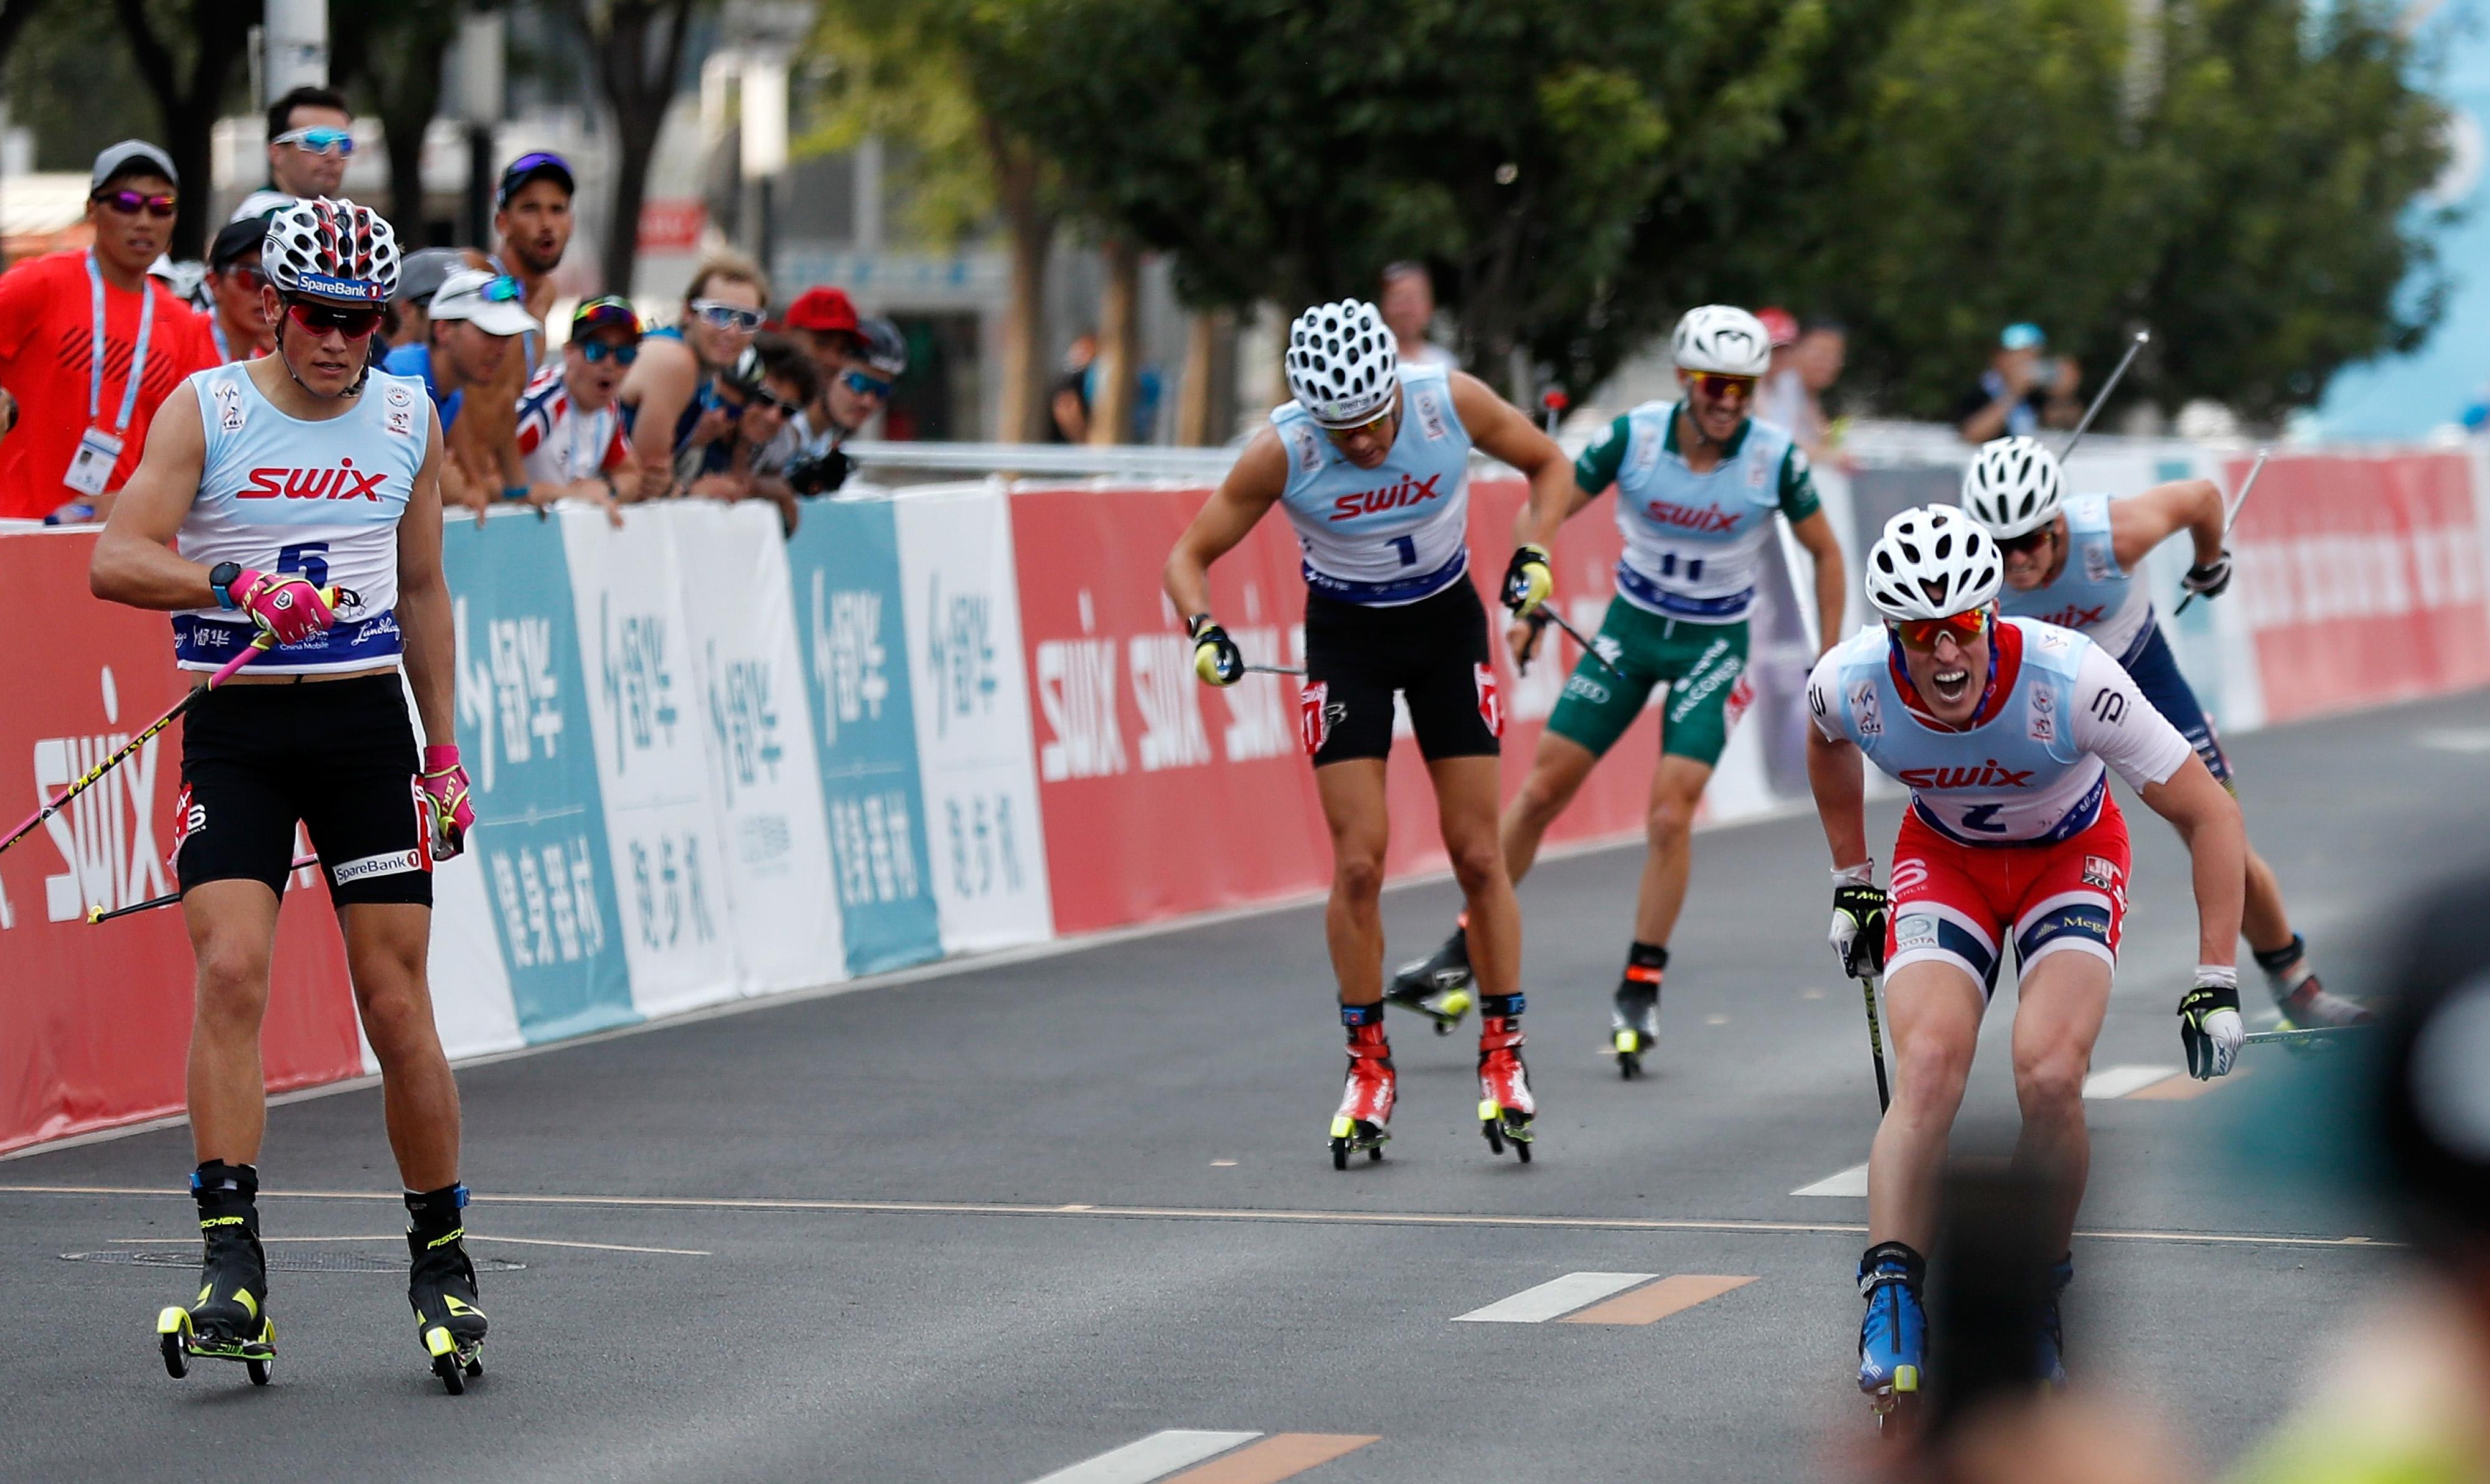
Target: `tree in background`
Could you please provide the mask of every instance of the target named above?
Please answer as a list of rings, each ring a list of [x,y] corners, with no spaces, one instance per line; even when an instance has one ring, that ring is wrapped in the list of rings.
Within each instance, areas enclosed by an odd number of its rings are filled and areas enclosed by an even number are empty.
[[[612,114],[616,130],[612,208],[603,247],[602,281],[624,293],[633,279],[648,175],[658,136],[681,74],[686,34],[694,13],[713,6],[715,0],[551,0],[553,5],[588,42],[597,85]]]
[[[1011,262],[1002,346],[998,437],[1007,440],[1042,441],[1048,429],[1043,308],[1046,272],[1058,220],[1050,169],[1038,151],[999,120],[964,70],[961,42],[972,13],[1008,17],[1024,8],[1019,0],[928,0],[906,7],[858,0],[821,0],[818,23],[804,49],[818,79],[810,127],[796,147],[805,154],[836,153],[875,136],[906,152],[912,188],[907,210],[912,231],[927,242],[955,245],[999,216]]]
[[[332,5],[332,73],[337,85],[367,94],[383,126],[390,169],[390,216],[402,243],[412,246],[427,241],[421,163],[425,136],[440,108],[445,59],[468,8],[457,4]]]
[[[203,257],[211,204],[213,126],[243,99],[237,99],[238,69],[251,30],[262,18],[258,0],[115,0],[111,9],[141,77],[156,102],[161,132],[159,141],[181,174],[178,214],[169,250],[172,258],[193,260]]]

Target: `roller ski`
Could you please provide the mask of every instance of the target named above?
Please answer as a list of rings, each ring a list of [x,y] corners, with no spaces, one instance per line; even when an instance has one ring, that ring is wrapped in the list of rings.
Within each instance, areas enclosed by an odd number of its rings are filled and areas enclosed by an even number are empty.
[[[1500,1155],[1509,1143],[1521,1164],[1532,1160],[1534,1104],[1520,1049],[1525,1039],[1520,1021],[1525,997],[1518,993],[1508,997],[1487,997],[1481,1001],[1482,1022],[1478,1069],[1481,1092],[1478,1111],[1483,1132],[1491,1151]]]
[[[456,1211],[466,1204],[469,1191],[459,1185],[406,1200],[418,1225],[406,1235],[411,1256],[409,1298],[431,1368],[451,1396],[463,1394],[468,1380],[483,1376],[479,1351],[487,1330],[487,1318],[480,1308],[474,1266],[463,1247],[464,1224],[456,1224]],[[439,1219],[445,1207],[453,1224],[444,1227]]]
[[[1458,926],[1431,957],[1403,966],[1385,990],[1386,1001],[1430,1019],[1437,1035],[1449,1034],[1476,1002],[1471,986],[1473,977],[1467,955],[1465,928]]]
[[[266,1264],[258,1233],[255,1168],[212,1162],[201,1165],[190,1179],[200,1220],[204,1251],[199,1294],[188,1305],[164,1307],[157,1321],[160,1353],[169,1376],[184,1379],[192,1357],[239,1361],[245,1365],[252,1385],[267,1385],[275,1356],[274,1328],[267,1311]]]
[[[1656,1049],[1659,1030],[1659,1004],[1667,956],[1666,948],[1639,943],[1633,946],[1626,969],[1612,999],[1610,1045],[1617,1059],[1621,1079],[1630,1080],[1642,1074],[1642,1058]]]
[[[1397,1077],[1382,1021],[1382,1006],[1342,1006],[1343,1023],[1348,1028],[1347,1047],[1348,1062],[1342,1099],[1331,1123],[1330,1148],[1335,1170],[1346,1170],[1352,1153],[1364,1151],[1372,1163],[1382,1160],[1382,1147],[1389,1139],[1388,1120],[1397,1096]]]
[[[1919,1404],[1926,1344],[1926,1323],[1920,1294],[1925,1271],[1925,1261],[1905,1243],[1888,1241],[1869,1248],[1861,1261],[1857,1284],[1867,1302],[1859,1345],[1858,1383],[1882,1430],[1891,1435],[1906,1425]]]

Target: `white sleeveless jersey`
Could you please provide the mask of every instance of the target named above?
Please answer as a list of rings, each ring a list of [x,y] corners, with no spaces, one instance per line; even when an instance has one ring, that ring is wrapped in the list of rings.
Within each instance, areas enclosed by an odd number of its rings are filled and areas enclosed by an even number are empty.
[[[2068,527],[2069,550],[2058,578],[2038,589],[2020,593],[2010,584],[1999,593],[2001,611],[2077,630],[2125,662],[2131,661],[2145,631],[2156,622],[2149,590],[2118,563],[2112,538],[2109,496],[2093,493],[2066,501],[2063,509]]]
[[[1290,461],[1281,504],[1298,534],[1309,590],[1339,600],[1375,607],[1413,603],[1447,589],[1466,574],[1467,461],[1472,443],[1454,407],[1446,367],[1401,364],[1402,414],[1398,435],[1384,461],[1375,469],[1360,470],[1342,453],[1300,403],[1291,400],[1270,414]]]
[[[1619,595],[1637,607],[1684,622],[1725,624],[1742,620],[1753,604],[1757,558],[1774,538],[1777,511],[1801,520],[1817,508],[1805,455],[1786,427],[1750,418],[1713,470],[1697,473],[1676,449],[1677,403],[1654,401],[1637,406],[1600,436],[1601,445],[1622,434],[1625,444],[1614,469],[1616,517],[1625,544],[1616,573]]]
[[[2078,633],[2027,619],[2002,619],[1992,650],[1992,681],[1970,725],[1956,731],[1921,717],[1904,700],[1894,645],[1881,626],[1867,627],[1821,657],[1809,682],[1809,704],[1815,727],[1828,740],[1853,742],[1884,771],[1912,789],[1912,808],[1929,828],[1957,842],[1974,845],[2017,845],[2064,840],[2097,821],[2106,790],[2105,762],[2135,788],[2169,780],[2191,753],[2188,742],[2143,696],[2118,661]]]
[[[192,374],[206,439],[200,488],[176,540],[183,557],[211,566],[222,562],[351,590],[361,601],[342,606],[336,626],[311,640],[280,648],[251,663],[253,673],[315,673],[360,669],[393,661],[403,649],[394,612],[398,566],[397,532],[425,456],[432,406],[420,381],[373,371],[348,413],[325,422],[301,422],[278,411],[253,385],[246,362]],[[256,627],[243,615],[212,606],[174,615],[177,662],[184,669],[216,670],[253,638]]]

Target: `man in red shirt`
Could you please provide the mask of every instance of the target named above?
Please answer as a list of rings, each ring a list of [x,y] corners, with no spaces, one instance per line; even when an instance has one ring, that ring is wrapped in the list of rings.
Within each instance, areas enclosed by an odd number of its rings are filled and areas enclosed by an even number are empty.
[[[14,398],[22,416],[0,447],[0,518],[99,519],[137,463],[158,405],[190,373],[219,364],[206,321],[146,272],[167,247],[175,218],[177,175],[170,158],[152,144],[130,139],[106,148],[95,160],[88,210],[95,247],[48,253],[0,274],[0,386]]]

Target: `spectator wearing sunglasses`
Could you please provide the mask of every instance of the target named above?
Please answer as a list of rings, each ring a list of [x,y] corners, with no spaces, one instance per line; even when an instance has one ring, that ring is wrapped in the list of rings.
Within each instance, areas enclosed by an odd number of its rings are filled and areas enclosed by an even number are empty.
[[[678,453],[674,472],[690,496],[730,501],[760,498],[778,505],[786,530],[792,535],[796,521],[795,496],[783,474],[798,450],[793,421],[820,393],[819,373],[804,349],[780,335],[760,335],[734,366],[716,376],[709,397],[713,405],[701,421],[701,427],[717,426],[716,434],[696,437]]]
[[[718,372],[736,365],[763,323],[768,297],[767,283],[757,264],[737,254],[721,254],[704,262],[691,279],[680,323],[647,331],[640,357],[622,386],[624,416],[647,475],[646,487],[651,496],[672,483],[676,455],[700,431],[712,440],[725,424],[711,392]]]
[[[253,359],[269,353],[274,344],[271,325],[264,312],[260,289],[268,282],[261,269],[261,251],[266,230],[265,220],[254,218],[229,223],[219,230],[210,248],[203,289],[209,300],[208,327],[220,364]]]
[[[627,299],[609,297],[583,302],[572,317],[570,335],[560,364],[549,364],[533,379],[518,405],[517,442],[528,482],[528,501],[541,508],[565,498],[596,502],[620,524],[619,505],[635,499],[641,477],[616,400],[617,390],[638,355],[643,331]]]
[[[845,337],[845,349],[833,350],[829,359],[815,356],[822,374],[822,391],[794,424],[799,451],[789,464],[786,478],[796,495],[813,496],[836,492],[853,467],[842,447],[884,409],[894,383],[909,367],[907,338],[890,320],[875,317],[862,320],[855,333]]]
[[[525,492],[516,448],[514,419],[510,435],[478,440],[466,409],[490,394],[517,336],[542,329],[522,304],[522,291],[514,279],[478,270],[462,270],[446,278],[430,303],[426,344],[399,347],[384,360],[384,370],[422,380],[438,410],[449,456],[443,470],[445,500],[482,512],[500,493]]]
[[[269,185],[246,195],[231,219],[259,218],[293,200],[338,196],[355,146],[352,115],[342,95],[323,86],[298,86],[279,98],[268,108],[266,123]]]
[[[189,373],[220,364],[204,320],[149,271],[171,238],[177,207],[178,173],[164,151],[143,141],[126,140],[101,151],[94,162],[86,216],[95,235],[92,248],[69,248],[25,261],[0,276],[0,384],[19,407],[23,421],[0,446],[0,517],[85,520],[109,511],[110,495],[134,469],[157,409]]]

